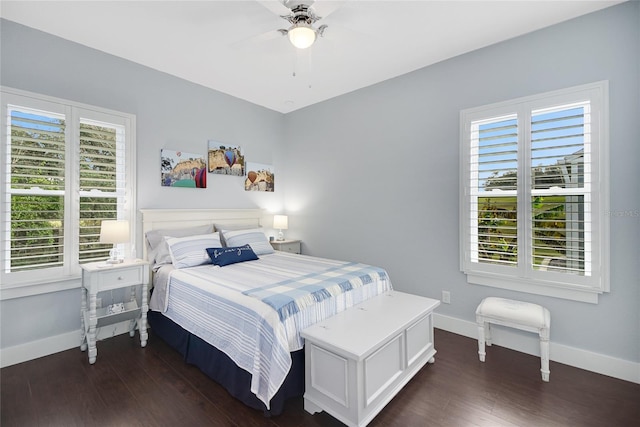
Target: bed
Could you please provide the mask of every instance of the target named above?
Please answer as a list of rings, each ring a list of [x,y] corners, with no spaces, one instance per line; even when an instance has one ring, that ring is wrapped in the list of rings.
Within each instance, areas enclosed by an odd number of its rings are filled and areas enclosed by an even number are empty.
[[[148,319],[154,334],[179,351],[186,363],[193,364],[248,406],[261,410],[268,416],[282,413],[286,399],[304,394],[304,341],[300,336],[301,330],[363,301],[390,290],[391,284],[386,271],[378,267],[352,262],[340,261],[273,251],[260,225],[268,223],[268,215],[259,209],[209,210],[152,209],[141,211],[144,242],[144,257],[152,263],[153,283]],[[228,265],[223,257],[217,259],[218,250],[202,253],[204,248],[218,247],[232,247]]]

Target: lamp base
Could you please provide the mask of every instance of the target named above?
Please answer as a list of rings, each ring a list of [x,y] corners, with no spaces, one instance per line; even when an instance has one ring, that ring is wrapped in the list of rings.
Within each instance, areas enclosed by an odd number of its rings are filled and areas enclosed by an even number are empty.
[[[120,255],[120,251],[114,244],[114,248],[109,251],[109,257],[106,261],[107,264],[118,264],[123,263],[124,259],[125,258]]]
[[[284,235],[282,231],[279,231],[277,239],[277,241],[284,241]]]

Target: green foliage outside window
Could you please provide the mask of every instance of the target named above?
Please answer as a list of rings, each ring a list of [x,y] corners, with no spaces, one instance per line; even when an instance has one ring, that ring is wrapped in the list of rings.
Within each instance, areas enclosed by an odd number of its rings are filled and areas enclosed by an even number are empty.
[[[567,267],[580,272],[584,267],[584,258],[583,227],[581,218],[584,201],[583,196],[571,196],[554,195],[550,196],[532,196],[532,209],[533,245],[532,264],[539,268],[550,262],[550,266]],[[517,265],[517,197],[478,197],[478,242],[479,258],[482,262]],[[556,165],[544,168],[540,167],[534,169],[534,184],[536,188],[564,187],[566,183],[561,170]],[[488,178],[484,188],[506,190],[514,188],[516,180],[516,172],[511,171]],[[572,210],[573,214],[568,214],[567,210]]]
[[[11,234],[11,271],[15,271],[60,266],[64,264],[64,245],[75,244],[64,237],[65,195],[56,192],[65,191],[65,123],[62,119],[34,114],[14,112],[11,130]],[[79,228],[79,262],[107,258],[111,245],[99,244],[100,226],[103,219],[117,219],[118,198],[113,196],[116,190],[116,129],[81,123],[79,163],[80,177],[80,189],[84,191],[100,190],[95,197],[80,197]]]

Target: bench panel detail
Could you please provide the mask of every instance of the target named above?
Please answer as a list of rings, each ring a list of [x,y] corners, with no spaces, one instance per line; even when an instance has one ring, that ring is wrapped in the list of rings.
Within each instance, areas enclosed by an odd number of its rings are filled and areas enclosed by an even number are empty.
[[[365,427],[427,362],[433,363],[436,352],[433,341],[433,310],[441,303],[437,300],[395,291],[391,291],[365,301],[300,332],[305,341],[305,380],[304,409],[310,413],[325,411],[349,426]]]

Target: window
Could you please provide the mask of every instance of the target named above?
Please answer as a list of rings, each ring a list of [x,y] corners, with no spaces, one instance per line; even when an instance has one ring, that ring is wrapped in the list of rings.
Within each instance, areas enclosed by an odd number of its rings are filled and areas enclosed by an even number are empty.
[[[111,246],[99,243],[101,221],[105,219],[128,219],[133,225],[134,157],[134,116],[13,90],[2,88],[3,169],[1,233],[2,239],[0,254],[1,281],[3,289],[28,284],[68,280],[80,274],[80,263],[106,259]]]
[[[461,111],[461,267],[469,282],[479,284],[583,301],[597,302],[597,294],[608,291],[608,187],[608,87],[606,81],[468,110]]]

